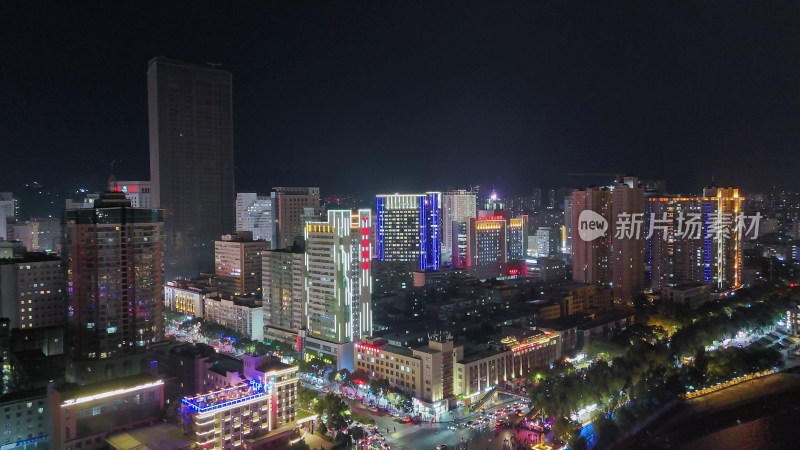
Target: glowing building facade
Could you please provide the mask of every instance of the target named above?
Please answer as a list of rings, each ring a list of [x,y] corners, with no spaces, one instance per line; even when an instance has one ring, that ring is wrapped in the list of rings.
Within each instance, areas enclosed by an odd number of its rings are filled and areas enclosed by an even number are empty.
[[[705,188],[702,197],[655,197],[649,199],[649,215],[661,222],[648,243],[650,259],[650,285],[654,291],[688,282],[710,283],[716,290],[722,291],[740,287],[742,283],[742,249],[740,236],[733,228],[736,224],[736,215],[740,213],[745,199],[736,188]],[[727,222],[728,227],[714,225]]]
[[[467,222],[471,217],[475,217],[477,212],[477,193],[473,191],[461,190],[455,190],[453,191],[443,192],[441,196],[442,202],[441,212],[442,238],[441,244],[442,252],[442,262],[451,262],[453,250],[453,222],[460,223]]]
[[[441,263],[441,193],[432,192],[425,194],[395,195],[377,195],[376,200],[376,259],[380,261],[393,262],[415,262],[419,270],[437,270]]]
[[[247,447],[247,442],[290,424],[296,420],[296,402],[298,381],[297,374],[298,367],[276,363],[255,371],[260,375],[244,383],[192,397],[187,397],[182,400],[183,420],[188,421],[195,438],[196,448],[226,448]]]
[[[354,213],[349,210],[329,210],[325,222],[307,222],[305,228],[306,310],[305,314],[308,336],[339,344],[352,342],[372,333],[371,295],[372,291],[370,230],[372,225],[370,210],[362,209]]]

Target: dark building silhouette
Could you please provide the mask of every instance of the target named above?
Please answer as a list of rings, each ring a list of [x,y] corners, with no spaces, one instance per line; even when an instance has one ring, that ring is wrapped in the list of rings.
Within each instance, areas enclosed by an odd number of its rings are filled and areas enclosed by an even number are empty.
[[[214,239],[234,230],[234,201],[232,109],[232,73],[205,66],[186,63],[159,57],[148,61],[148,94],[151,178],[153,193],[153,207],[165,210],[165,276],[168,281],[176,277],[194,277],[201,273],[213,272],[214,260]]]
[[[66,210],[64,257],[66,266],[69,307],[67,316],[69,344],[67,371],[67,381],[83,384],[139,373],[143,367],[146,349],[153,343],[162,340],[164,335],[162,259],[163,215],[158,209],[132,208],[124,193],[103,193],[92,208]]]

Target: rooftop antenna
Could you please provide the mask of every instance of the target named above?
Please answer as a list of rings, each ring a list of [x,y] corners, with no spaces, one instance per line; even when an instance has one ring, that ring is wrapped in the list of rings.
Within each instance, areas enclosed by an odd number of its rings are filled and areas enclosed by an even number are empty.
[[[109,184],[112,185],[112,190],[116,190],[118,186],[117,180],[114,174],[114,170],[115,160],[112,160],[110,164],[110,175],[108,181]]]

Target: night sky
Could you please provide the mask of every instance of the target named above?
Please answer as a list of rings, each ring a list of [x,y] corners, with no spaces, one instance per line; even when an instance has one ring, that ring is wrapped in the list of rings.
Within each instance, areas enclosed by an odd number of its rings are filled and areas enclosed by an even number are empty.
[[[34,179],[51,186],[100,188],[108,177],[110,160],[117,160],[117,179],[149,179],[146,79],[147,60],[157,55],[198,63],[219,63],[233,73],[236,190],[266,192],[274,185],[320,185],[323,194],[345,193],[366,197],[376,193],[493,185],[506,194],[550,186],[576,187],[606,179],[565,177],[568,172],[612,172],[666,179],[671,191],[694,191],[711,181],[741,186],[747,191],[798,187],[800,116],[800,3],[746,2],[633,2],[624,7],[614,1],[576,4],[533,2],[387,2],[254,2],[240,5],[160,2],[101,2],[91,6],[21,1],[0,3],[0,97],[3,106],[0,124],[0,190],[12,190]]]

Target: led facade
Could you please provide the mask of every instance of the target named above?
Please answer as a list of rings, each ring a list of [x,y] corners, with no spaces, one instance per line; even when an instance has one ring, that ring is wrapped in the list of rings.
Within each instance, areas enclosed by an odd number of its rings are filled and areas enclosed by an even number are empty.
[[[437,270],[441,263],[441,192],[431,192],[426,194],[392,195],[376,195],[376,259],[380,261],[395,262],[416,262],[418,270]]]
[[[306,303],[306,324],[309,336],[340,344],[360,339],[362,335],[371,335],[372,326],[371,295],[372,291],[370,230],[372,225],[370,209],[362,209],[355,212],[344,210],[329,210],[326,222],[307,222],[305,229]]]

